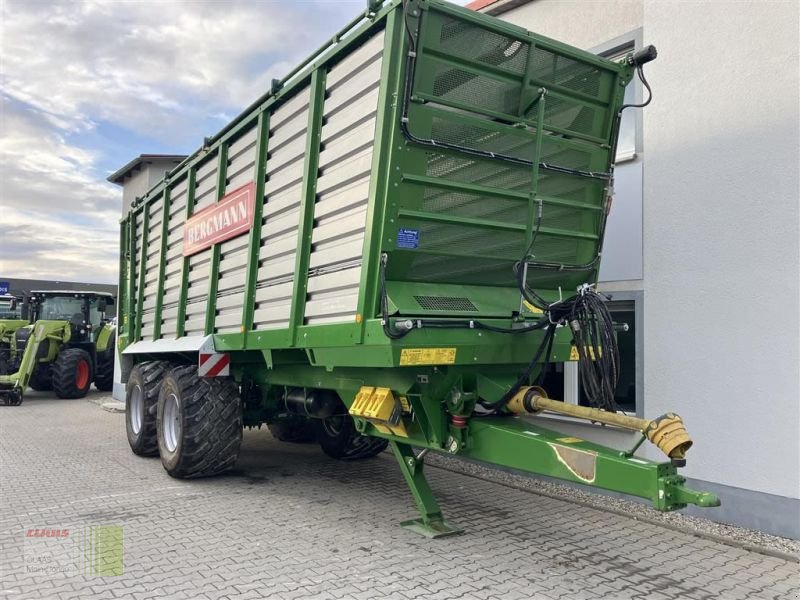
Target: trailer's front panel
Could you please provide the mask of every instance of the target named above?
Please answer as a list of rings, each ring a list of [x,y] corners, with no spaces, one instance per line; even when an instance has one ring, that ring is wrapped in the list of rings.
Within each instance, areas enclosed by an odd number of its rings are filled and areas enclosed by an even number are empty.
[[[408,120],[407,147],[394,149],[392,161],[403,173],[389,190],[389,212],[384,247],[389,254],[388,293],[403,315],[506,315],[521,309],[516,268],[527,254],[530,263],[526,280],[551,300],[596,277],[604,211],[609,190],[612,132],[623,81],[620,67],[496,21],[490,21],[432,5],[419,19],[411,18],[407,46],[414,46],[413,85],[407,107]],[[546,263],[556,268],[536,266]]]

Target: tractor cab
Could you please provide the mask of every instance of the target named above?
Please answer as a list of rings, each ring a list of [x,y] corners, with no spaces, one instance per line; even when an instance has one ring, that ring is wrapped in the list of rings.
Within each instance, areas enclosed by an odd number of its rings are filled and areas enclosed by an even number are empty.
[[[17,320],[22,318],[21,313],[21,307],[22,305],[17,297],[9,294],[2,294],[0,297],[0,320]]]
[[[110,306],[115,303],[112,294],[96,292],[66,291],[32,291],[28,299],[30,322],[33,323],[39,320],[66,321],[70,324],[72,342],[95,342],[104,323],[109,320],[106,314]]]

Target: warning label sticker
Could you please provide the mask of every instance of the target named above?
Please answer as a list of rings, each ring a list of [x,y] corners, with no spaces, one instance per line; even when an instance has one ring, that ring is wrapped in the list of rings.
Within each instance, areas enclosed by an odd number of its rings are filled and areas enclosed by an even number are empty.
[[[561,438],[557,438],[557,440],[556,441],[569,444],[583,442],[584,440],[580,438],[576,437],[563,437]]]
[[[400,366],[425,365],[433,365],[454,364],[456,356],[456,348],[405,348],[401,350],[400,361]]]
[[[579,361],[579,355],[578,350],[576,346],[572,346],[570,352],[569,361]],[[595,348],[587,345],[586,349],[589,356],[591,360],[595,360]],[[598,350],[598,355],[602,358],[602,350]]]
[[[523,300],[523,304],[531,313],[536,314],[543,314],[543,310],[537,307],[526,300]]]
[[[398,230],[396,244],[398,248],[415,249],[419,247],[419,230],[406,228],[401,228]]]

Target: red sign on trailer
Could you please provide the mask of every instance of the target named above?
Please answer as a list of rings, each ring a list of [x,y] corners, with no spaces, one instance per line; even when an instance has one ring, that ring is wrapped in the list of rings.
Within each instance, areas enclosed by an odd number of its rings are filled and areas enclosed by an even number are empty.
[[[182,252],[183,256],[188,256],[219,243],[240,235],[252,229],[255,204],[255,184],[251,182],[228,193],[215,204],[200,211],[190,217],[184,225],[183,245]]]

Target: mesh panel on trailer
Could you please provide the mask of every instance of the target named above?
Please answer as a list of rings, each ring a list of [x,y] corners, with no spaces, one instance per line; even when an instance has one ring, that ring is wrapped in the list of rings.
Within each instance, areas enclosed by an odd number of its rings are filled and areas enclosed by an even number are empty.
[[[502,81],[488,76],[478,75],[463,69],[452,67],[446,64],[435,65],[433,90],[433,95],[444,100],[467,105],[477,105],[486,110],[510,114],[515,114],[519,108],[520,100],[520,88],[517,83]]]
[[[557,54],[542,48],[537,48],[533,54],[531,74],[534,80],[543,84],[554,84],[596,98],[600,98],[613,76],[609,72]]]
[[[414,298],[421,308],[428,310],[434,310],[438,309],[452,311],[477,311],[475,305],[467,298],[463,297],[441,296],[429,296],[415,295]]]
[[[494,66],[521,75],[526,68],[529,44],[508,36],[479,27],[460,19],[444,16],[441,25],[441,33],[439,38],[441,50],[450,54]]]

